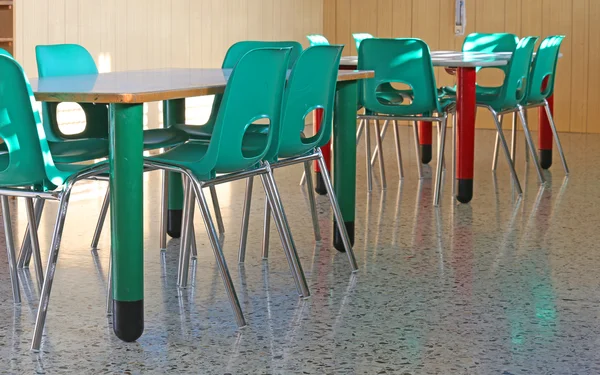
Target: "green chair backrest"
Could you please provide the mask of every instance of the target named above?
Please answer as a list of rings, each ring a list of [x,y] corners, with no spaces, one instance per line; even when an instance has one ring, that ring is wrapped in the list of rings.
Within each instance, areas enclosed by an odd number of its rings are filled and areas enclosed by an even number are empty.
[[[280,128],[282,103],[291,49],[287,48],[265,48],[251,51],[242,56],[230,75],[220,106],[207,153],[203,158],[202,164],[214,165],[213,173],[224,173],[237,171],[251,167],[263,159],[269,149],[274,135],[274,131],[269,131],[266,145],[264,150],[253,155],[244,155],[242,148],[242,141],[249,126],[258,120],[268,119],[271,130]]]
[[[38,111],[34,107],[35,99],[22,67],[8,54],[0,54],[0,136],[6,144],[9,154],[9,165],[0,174],[0,186],[36,186],[37,188],[48,187],[55,188],[48,182],[51,181],[56,185],[61,185],[64,181],[64,174],[57,170],[53,162]]]
[[[300,155],[316,147],[320,147],[328,143],[331,137],[335,93],[339,67],[339,63],[344,46],[336,45],[326,46],[322,45],[308,48],[300,57],[294,67],[288,80],[284,102],[284,107],[278,145],[274,142],[278,139],[275,137],[270,151],[266,156],[269,160],[278,156],[287,157]],[[303,138],[300,134],[304,131],[306,117],[316,109],[323,109],[323,116],[319,132],[310,138]]]
[[[328,45],[330,44],[328,40],[323,36],[318,34],[310,34],[312,35],[307,35],[307,39],[309,40],[311,46],[324,45]]]
[[[519,40],[516,35],[507,33],[470,33],[465,39],[463,43],[462,50],[464,52],[478,52],[489,53],[508,52],[513,53]],[[493,68],[503,70],[505,74],[509,71],[507,66]],[[475,70],[488,69],[479,67]]]
[[[525,99],[528,82],[531,63],[535,45],[539,37],[525,37],[520,40],[511,58],[508,68],[508,72],[500,91],[497,102],[492,105],[497,109],[514,108]]]
[[[357,52],[360,48],[361,42],[366,39],[371,39],[375,37],[371,34],[367,33],[355,33],[353,34],[352,34],[356,44],[356,46]]]
[[[228,50],[222,64],[222,69],[233,69],[241,58],[247,53],[255,49],[266,48],[290,48],[289,68],[291,69],[302,52],[302,46],[299,42],[293,41],[241,41],[232,45]],[[216,94],[214,98],[210,116],[205,125],[207,131],[212,131],[214,126],[222,99],[222,95]]]
[[[13,56],[7,51],[1,48],[0,49],[0,56],[7,56],[13,58]]]
[[[83,47],[76,44],[58,44],[56,45],[44,45],[36,46],[36,58],[39,78],[49,77],[98,74],[98,70],[92,55]],[[80,103],[86,117],[86,126],[83,132],[71,135],[67,135],[61,132],[57,119],[57,108],[59,103],[43,103],[43,121],[47,136],[49,141],[58,142],[67,139],[90,138],[108,138],[108,109],[106,105],[97,105],[89,103]]]
[[[359,87],[359,104],[365,107],[367,113],[379,113],[400,116],[430,115],[435,111],[441,114],[441,110],[437,95],[437,89],[430,51],[426,43],[419,39],[410,38],[396,39],[381,39],[376,38],[364,40],[359,47],[358,70],[372,70],[376,73],[374,78],[362,80]],[[385,104],[378,99],[377,93],[381,86],[389,86],[393,83],[401,83],[409,86],[412,91],[413,99],[411,103],[391,104]]]
[[[526,101],[529,103],[539,103],[553,94],[557,62],[559,58],[560,48],[565,36],[560,35],[546,37],[541,43],[538,49],[532,65],[528,85]]]

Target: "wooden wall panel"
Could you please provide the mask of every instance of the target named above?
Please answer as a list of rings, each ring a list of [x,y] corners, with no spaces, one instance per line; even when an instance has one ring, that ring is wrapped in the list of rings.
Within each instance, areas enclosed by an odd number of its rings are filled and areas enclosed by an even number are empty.
[[[467,0],[467,34],[474,32],[510,32],[522,36],[538,36],[542,38],[555,34],[566,34],[566,38],[561,51],[564,56],[559,62],[556,82],[555,117],[560,131],[581,132],[600,132],[600,122],[588,121],[595,115],[594,106],[600,99],[600,92],[588,88],[600,86],[600,37],[600,25],[592,21],[600,18],[600,0]],[[352,32],[376,30],[376,35],[389,38],[391,22],[391,37],[417,37],[425,40],[432,50],[460,50],[465,36],[454,36],[454,0],[324,0],[324,29],[331,42],[349,44]],[[486,84],[501,84],[502,74],[492,74],[488,71],[479,75],[479,82]],[[493,126],[489,113],[479,111],[477,126],[481,128],[489,128]],[[455,78],[438,69],[436,75],[439,85],[453,85]],[[531,110],[529,118],[532,129],[537,130],[537,110]],[[346,56],[355,50],[353,43],[346,48]]]

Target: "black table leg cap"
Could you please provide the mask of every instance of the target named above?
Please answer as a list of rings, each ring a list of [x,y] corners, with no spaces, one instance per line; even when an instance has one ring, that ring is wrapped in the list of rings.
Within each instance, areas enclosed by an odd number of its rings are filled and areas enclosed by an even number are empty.
[[[457,200],[462,203],[468,203],[472,200],[473,194],[473,179],[458,179],[457,194]]]
[[[135,301],[121,301],[113,300],[113,328],[117,337],[123,341],[128,342],[134,342],[141,336],[144,330],[144,309],[143,300]]]
[[[182,215],[183,211],[182,209],[173,210],[169,209],[168,211],[167,230],[168,235],[172,238],[180,238],[181,234]]]
[[[432,145],[431,145],[423,144],[425,145],[420,145],[421,151],[421,160],[423,164],[428,164],[431,162],[432,158]]]
[[[552,159],[553,151],[551,150],[539,150],[539,152],[540,166],[544,169],[549,169],[552,165],[553,160]]]
[[[326,195],[327,191],[321,172],[315,172],[316,179],[315,192],[320,195]]]
[[[337,224],[334,220],[334,246],[338,251],[342,252],[346,252],[340,231],[338,229]],[[354,220],[349,222],[345,222],[345,227],[349,237],[351,245],[354,246],[355,232],[355,224]]]

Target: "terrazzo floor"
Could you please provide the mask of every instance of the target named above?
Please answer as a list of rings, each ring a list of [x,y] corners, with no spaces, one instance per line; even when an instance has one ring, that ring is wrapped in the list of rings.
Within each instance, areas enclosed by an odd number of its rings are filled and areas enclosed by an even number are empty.
[[[160,174],[155,172],[145,175],[145,333],[137,343],[124,344],[113,335],[105,310],[110,233],[106,227],[98,251],[91,251],[89,246],[106,185],[98,182],[81,183],[74,192],[65,230],[41,353],[29,351],[39,293],[33,272],[21,271],[23,304],[13,305],[5,250],[0,250],[0,374],[44,373],[191,374],[502,374],[600,374],[600,253],[597,249],[600,238],[600,135],[561,135],[572,173],[566,181],[557,156],[545,189],[539,189],[534,169],[525,167],[521,132],[517,165],[525,193],[520,201],[514,198],[505,161],[501,159],[495,178],[490,170],[494,133],[483,129],[477,132],[475,199],[468,205],[456,205],[451,196],[450,177],[446,175],[442,208],[432,208],[432,179],[418,180],[410,129],[401,130],[406,177],[399,186],[391,137],[385,141],[388,190],[381,191],[377,177],[373,193],[366,192],[363,145],[359,149],[355,253],[361,270],[351,276],[346,256],[331,247],[331,214],[326,197],[317,197],[323,241],[314,243],[306,195],[298,185],[302,167],[278,170],[277,179],[312,295],[309,299],[299,300],[274,228],[269,262],[260,260],[263,196],[255,193],[246,265],[237,264],[237,249],[244,188],[243,181],[218,188],[226,228],[225,253],[249,326],[238,331],[199,217],[196,236],[200,254],[194,269],[194,286],[181,291],[175,286],[179,240],[170,240],[168,251],[161,254],[158,244]],[[52,230],[56,204],[49,203],[39,230],[45,257]],[[25,227],[24,205],[20,201],[18,211],[13,209],[14,228],[19,242]]]

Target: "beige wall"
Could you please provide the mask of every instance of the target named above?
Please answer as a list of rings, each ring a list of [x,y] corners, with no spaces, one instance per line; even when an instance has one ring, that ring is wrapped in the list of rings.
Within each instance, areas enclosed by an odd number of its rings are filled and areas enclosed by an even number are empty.
[[[557,127],[562,131],[600,133],[600,122],[594,120],[595,109],[600,101],[600,91],[593,88],[600,87],[600,0],[466,0],[468,32],[511,32],[521,36],[534,35],[542,37],[553,34],[567,34],[562,50],[564,56],[559,62],[556,86],[556,113]],[[432,50],[460,50],[464,38],[453,36],[454,0],[324,0],[324,33],[331,41],[347,44],[345,54],[357,54],[351,36],[352,32],[368,32],[381,37],[418,37],[424,39]],[[478,127],[490,127],[489,113],[479,112]],[[454,79],[443,72],[438,72],[438,85],[452,84]],[[488,83],[499,77],[480,77]],[[537,121],[532,121],[534,129]]]
[[[306,46],[306,34],[323,32],[323,0],[16,0],[16,58],[24,67],[28,76],[37,76],[35,57],[35,46],[42,44],[65,43],[78,43],[87,48],[93,55],[101,71],[131,70],[170,67],[219,67],[228,47],[236,41],[249,39],[262,40],[299,40]],[[188,121],[201,123],[209,111],[210,97],[188,101]],[[62,112],[62,123],[81,124],[81,113],[68,106]],[[147,108],[148,127],[156,127],[160,121],[160,106],[150,104]]]

